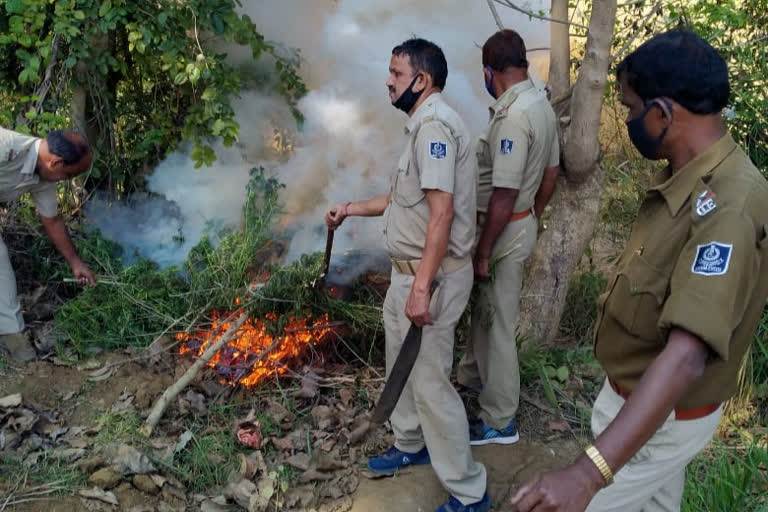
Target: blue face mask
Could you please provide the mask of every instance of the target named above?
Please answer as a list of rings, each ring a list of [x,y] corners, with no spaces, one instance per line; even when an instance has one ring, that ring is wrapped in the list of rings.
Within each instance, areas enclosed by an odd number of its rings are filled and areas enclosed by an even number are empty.
[[[484,67],[488,72],[491,78],[487,80],[484,74],[484,84],[487,91],[493,99],[497,99],[497,96],[494,91],[493,86],[493,69],[489,66]]]

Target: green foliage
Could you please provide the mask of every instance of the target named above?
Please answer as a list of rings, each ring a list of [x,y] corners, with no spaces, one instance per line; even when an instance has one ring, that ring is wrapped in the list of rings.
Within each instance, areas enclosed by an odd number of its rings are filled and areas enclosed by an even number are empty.
[[[4,56],[0,69],[0,119],[3,126],[42,135],[51,130],[71,125],[70,105],[77,90],[87,94],[88,129],[99,150],[91,178],[112,192],[120,193],[139,186],[138,172],[160,160],[182,140],[194,141],[192,156],[198,166],[211,164],[216,155],[206,141],[211,137],[220,137],[226,146],[237,142],[239,127],[230,102],[243,88],[243,74],[227,60],[227,54],[213,51],[211,41],[247,46],[260,65],[259,72],[275,78],[261,82],[293,103],[307,91],[296,71],[298,62],[281,54],[259,34],[251,18],[236,13],[237,0],[207,0],[139,2],[124,0],[8,0],[0,5],[0,51]]]
[[[619,57],[623,56],[657,33],[682,26],[693,30],[713,45],[725,59],[728,65],[731,90],[731,97],[726,119],[729,129],[736,139],[746,150],[755,164],[764,171],[768,173],[768,95],[765,88],[768,83],[768,36],[765,31],[768,20],[768,11],[763,0],[722,0],[715,2],[701,2],[686,0],[669,0],[662,3],[660,8],[656,10],[657,2],[648,0],[622,3],[618,11],[613,48],[614,53],[625,50]],[[615,87],[615,75],[609,74],[609,80]]]
[[[218,234],[218,247],[214,247],[209,237],[204,238],[192,251],[183,269],[173,268],[160,269],[152,262],[143,259],[131,266],[123,267],[112,245],[93,234],[77,244],[84,258],[95,263],[99,273],[110,276],[117,284],[100,284],[86,289],[75,298],[66,302],[56,313],[57,329],[71,339],[77,352],[83,353],[93,344],[106,348],[115,348],[130,345],[145,346],[161,333],[181,320],[191,322],[195,314],[204,313],[213,308],[231,308],[248,281],[248,268],[270,239],[272,226],[278,209],[277,203],[278,183],[257,170],[249,183],[244,211],[246,220],[243,231],[232,231]]]
[[[765,446],[751,445],[744,449],[736,449],[715,443],[709,452],[702,453],[689,465],[686,476],[686,484],[681,508],[682,512],[697,512],[701,511],[720,512],[742,511],[761,512],[768,511],[768,503],[765,499],[768,488],[768,451]]]
[[[672,2],[668,7],[668,21],[670,25],[678,24],[689,27],[706,39],[722,54],[729,66],[731,91],[730,107],[733,115],[726,115],[731,133],[743,146],[758,167],[768,173],[768,95],[765,90],[768,83],[768,41],[765,28],[768,23],[768,13],[764,0],[725,0],[716,2]]]
[[[370,290],[352,283],[353,295],[348,302],[336,299],[319,286],[323,254],[303,255],[300,260],[286,266],[273,265],[266,268],[270,278],[262,288],[245,293],[252,276],[266,269],[257,266],[272,244],[273,225],[280,211],[278,200],[279,182],[257,170],[252,175],[244,208],[244,230],[209,233],[191,252],[182,269],[172,267],[161,270],[149,260],[141,260],[134,265],[123,267],[112,244],[93,234],[78,242],[78,247],[84,258],[95,263],[100,274],[106,275],[118,284],[97,284],[66,303],[56,311],[56,328],[71,341],[76,352],[83,354],[93,345],[111,349],[128,346],[145,346],[162,333],[182,329],[213,309],[228,310],[234,308],[237,298],[247,301],[250,316],[262,318],[269,313],[277,314],[278,320],[268,327],[275,333],[280,332],[290,318],[328,313],[332,321],[343,321],[371,344],[381,330],[381,313]]]
[[[590,267],[587,271],[572,275],[567,294],[565,307],[560,324],[560,331],[562,335],[577,342],[590,342],[593,325],[596,321],[599,295],[604,291],[607,281],[603,273],[595,269],[591,261],[591,252],[588,246],[588,253],[590,257]]]

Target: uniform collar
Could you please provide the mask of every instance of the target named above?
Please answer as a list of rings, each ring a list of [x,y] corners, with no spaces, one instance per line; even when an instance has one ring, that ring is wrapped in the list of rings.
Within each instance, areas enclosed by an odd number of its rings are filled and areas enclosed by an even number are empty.
[[[432,106],[437,102],[441,100],[442,96],[438,91],[429,95],[408,120],[405,126],[405,133],[408,134],[414,130],[421,122],[423,118],[427,117],[429,109]]]
[[[33,175],[36,169],[40,145],[42,141],[41,139],[37,139],[30,148],[24,156],[25,160],[24,164],[20,172],[25,175]]]
[[[529,77],[524,80],[516,84],[505,91],[489,108],[491,118],[500,111],[510,106],[517,99],[520,94],[535,86]]]
[[[654,181],[655,185],[649,190],[656,190],[664,197],[673,216],[677,213],[689,198],[699,180],[708,174],[714,169],[726,158],[733,153],[737,146],[731,135],[727,132],[724,136],[673,174],[670,167],[665,168]]]

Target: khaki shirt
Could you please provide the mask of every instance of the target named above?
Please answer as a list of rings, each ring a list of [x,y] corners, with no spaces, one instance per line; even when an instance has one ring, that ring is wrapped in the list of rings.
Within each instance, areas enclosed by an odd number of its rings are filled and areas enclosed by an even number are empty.
[[[559,146],[556,116],[545,95],[535,88],[531,80],[527,79],[507,90],[490,108],[490,120],[487,132],[479,138],[477,149],[478,173],[478,212],[487,213],[488,205],[494,187],[518,189],[519,193],[515,203],[515,212],[522,212],[532,208],[546,167],[553,167],[559,164]]]
[[[595,354],[609,377],[621,387],[631,391],[649,366],[665,347],[670,329],[677,326],[699,337],[712,350],[704,374],[676,406],[684,408],[695,408],[724,401],[735,393],[740,364],[751,341],[768,294],[768,184],[730,135],[725,136],[673,175],[669,168],[660,175],[642,203],[627,246],[617,263],[617,275],[612,278],[607,293],[601,297],[595,336]]]
[[[14,201],[25,192],[29,192],[32,196],[39,213],[44,217],[56,217],[58,210],[58,205],[55,182],[41,181],[39,177],[35,172],[41,139],[14,132],[0,127],[0,202],[10,202]]]
[[[439,190],[453,194],[454,216],[446,255],[455,258],[469,258],[474,240],[476,208],[476,162],[471,150],[471,139],[467,129],[459,115],[444,101],[441,94],[433,93],[419,106],[405,126],[407,142],[392,178],[389,203],[384,215],[384,240],[390,256],[397,259],[421,259],[426,240],[426,235],[430,214],[430,209],[425,196],[425,190]]]

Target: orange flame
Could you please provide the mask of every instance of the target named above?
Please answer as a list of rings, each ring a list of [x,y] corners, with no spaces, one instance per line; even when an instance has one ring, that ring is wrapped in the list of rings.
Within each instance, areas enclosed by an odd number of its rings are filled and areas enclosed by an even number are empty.
[[[207,365],[215,370],[224,383],[232,385],[241,384],[247,387],[254,386],[268,377],[285,373],[290,363],[298,359],[311,344],[322,342],[331,331],[327,314],[313,320],[309,317],[298,319],[290,318],[278,343],[266,356],[258,360],[263,351],[276,340],[267,332],[267,322],[275,322],[278,316],[273,313],[268,313],[264,321],[250,318],[238,329],[232,340],[216,353]],[[222,315],[214,311],[211,330],[176,334],[176,339],[180,341],[179,355],[193,353],[197,356],[201,356],[208,346],[216,342],[232,324],[236,319],[229,320],[230,313]],[[211,336],[211,332],[216,332],[216,336]]]

